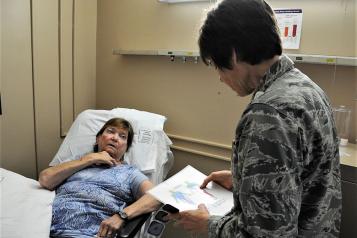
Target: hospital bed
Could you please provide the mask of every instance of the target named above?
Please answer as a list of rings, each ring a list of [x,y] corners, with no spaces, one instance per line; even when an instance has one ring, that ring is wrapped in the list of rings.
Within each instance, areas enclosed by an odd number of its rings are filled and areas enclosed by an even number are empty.
[[[91,152],[94,144],[96,134],[105,122],[111,118],[116,117],[120,117],[127,120],[132,124],[134,132],[134,137],[131,149],[125,155],[125,161],[136,166],[155,184],[160,183],[166,176],[173,163],[173,156],[170,150],[171,141],[164,132],[163,128],[166,118],[157,114],[131,109],[117,108],[111,110],[87,110],[79,114],[68,132],[56,155],[50,163],[51,166],[67,161],[77,159],[83,155]],[[49,236],[52,212],[52,202],[56,192],[43,189],[36,180],[30,179],[0,167],[0,196],[1,200],[0,227],[0,237],[5,238],[20,238],[24,237],[31,238],[48,238]],[[127,225],[118,232],[118,237],[132,237],[151,214],[145,214]],[[137,236],[147,237],[143,227]]]

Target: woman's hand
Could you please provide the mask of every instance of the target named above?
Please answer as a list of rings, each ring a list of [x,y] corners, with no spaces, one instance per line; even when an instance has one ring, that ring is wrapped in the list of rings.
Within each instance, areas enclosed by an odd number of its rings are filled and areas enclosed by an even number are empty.
[[[107,238],[116,237],[117,232],[124,222],[117,213],[111,217],[106,219],[101,222],[99,230],[97,234],[97,237],[109,237]]]
[[[208,176],[207,176],[200,187],[202,189],[206,187],[209,182],[213,181],[220,185],[229,190],[231,190],[233,186],[232,183],[232,176],[231,171],[227,170],[224,170],[220,171],[213,172]]]
[[[90,153],[81,158],[80,160],[82,160],[90,162],[91,164],[100,165],[104,165],[115,166],[119,164],[120,162],[110,156],[108,152],[104,151],[99,152],[95,153]]]
[[[40,173],[39,180],[41,186],[50,190],[53,190],[60,184],[69,177],[75,173],[85,168],[94,164],[100,165],[102,164],[112,166],[117,166],[120,162],[111,157],[106,151],[103,151],[98,153],[90,153],[82,157],[81,159],[68,161],[52,167],[47,168]]]

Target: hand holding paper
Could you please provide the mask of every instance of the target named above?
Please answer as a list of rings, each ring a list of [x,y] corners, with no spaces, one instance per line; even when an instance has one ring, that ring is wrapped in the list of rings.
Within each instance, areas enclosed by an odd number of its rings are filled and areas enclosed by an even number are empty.
[[[181,211],[192,210],[196,210],[199,205],[204,203],[211,215],[223,215],[229,212],[233,205],[233,197],[232,192],[213,182],[207,184],[206,188],[201,189],[200,186],[207,176],[202,173],[191,166],[186,166],[185,168],[167,180],[147,192],[165,204],[169,204],[177,208]]]
[[[199,187],[202,189],[206,188],[207,184],[212,181],[215,182],[220,185],[229,190],[231,190],[233,186],[232,183],[232,176],[231,171],[227,170],[224,170],[220,171],[212,172],[210,175],[205,178],[201,186]]]

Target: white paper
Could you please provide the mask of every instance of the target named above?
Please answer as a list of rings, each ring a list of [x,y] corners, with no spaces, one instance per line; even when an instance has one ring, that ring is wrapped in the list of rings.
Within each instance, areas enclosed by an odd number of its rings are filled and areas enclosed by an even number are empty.
[[[284,49],[299,49],[300,45],[301,32],[302,26],[302,18],[303,14],[302,9],[274,9],[274,10],[276,17],[281,36],[282,44]]]
[[[206,205],[211,215],[224,215],[230,211],[233,206],[233,196],[232,192],[213,182],[209,183],[205,189],[201,189],[199,187],[207,176],[189,165],[184,168],[184,169],[147,192],[163,203],[172,205],[181,211],[197,209],[198,205],[202,203]]]

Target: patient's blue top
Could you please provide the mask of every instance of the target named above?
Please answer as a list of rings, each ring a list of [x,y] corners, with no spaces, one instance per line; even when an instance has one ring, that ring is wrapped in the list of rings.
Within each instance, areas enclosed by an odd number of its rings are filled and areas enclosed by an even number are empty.
[[[139,197],[140,185],[147,177],[140,172],[137,168],[126,164],[122,164],[117,166],[109,168],[105,166],[88,167],[74,174],[70,177],[61,185],[57,188],[53,206],[51,230],[50,234],[54,237],[92,237],[96,235],[99,229],[100,223],[106,218],[110,217],[132,203]]]

